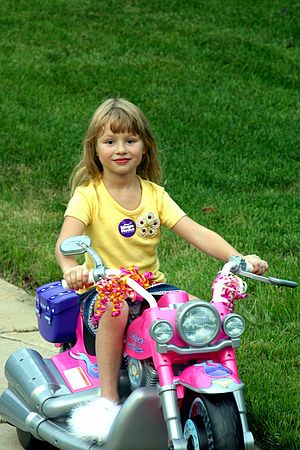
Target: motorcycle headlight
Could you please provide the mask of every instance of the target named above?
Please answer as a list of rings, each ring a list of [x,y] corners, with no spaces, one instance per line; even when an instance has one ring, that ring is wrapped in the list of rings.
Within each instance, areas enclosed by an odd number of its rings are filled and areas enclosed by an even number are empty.
[[[158,320],[154,322],[153,322],[150,329],[150,334],[151,336],[156,342],[161,343],[167,343],[173,336],[174,331],[172,325],[166,320]]]
[[[233,338],[237,338],[241,336],[244,333],[245,329],[245,322],[243,318],[237,314],[231,313],[233,314],[229,314],[224,318],[223,323],[223,329],[226,334],[230,337]]]
[[[208,303],[198,300],[192,300],[178,308],[176,319],[176,324],[180,337],[187,343],[196,346],[203,346],[213,341],[220,331],[220,318],[216,309]]]

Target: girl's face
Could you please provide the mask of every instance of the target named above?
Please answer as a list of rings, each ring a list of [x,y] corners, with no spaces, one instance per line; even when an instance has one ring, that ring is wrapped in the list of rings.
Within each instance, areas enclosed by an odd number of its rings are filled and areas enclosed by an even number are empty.
[[[132,134],[128,132],[112,133],[109,122],[104,126],[103,134],[98,137],[96,147],[96,152],[103,167],[103,175],[107,175],[111,174],[124,176],[125,175],[135,175],[137,168],[141,162],[144,153],[145,153],[143,141],[141,140],[140,136]]]

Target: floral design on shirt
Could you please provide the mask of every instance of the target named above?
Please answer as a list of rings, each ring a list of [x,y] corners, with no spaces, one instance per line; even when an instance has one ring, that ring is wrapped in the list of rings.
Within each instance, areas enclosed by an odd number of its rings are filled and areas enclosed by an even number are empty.
[[[137,221],[138,235],[142,237],[150,237],[150,238],[154,237],[157,233],[157,231],[160,226],[160,222],[159,218],[155,216],[153,212],[148,212],[143,216],[139,217]]]

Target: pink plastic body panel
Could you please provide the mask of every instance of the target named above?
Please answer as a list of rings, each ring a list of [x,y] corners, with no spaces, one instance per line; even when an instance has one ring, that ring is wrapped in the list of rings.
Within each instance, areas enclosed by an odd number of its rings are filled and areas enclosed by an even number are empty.
[[[96,356],[88,355],[84,346],[83,329],[81,316],[79,315],[76,329],[77,341],[75,345],[72,349],[56,355],[51,358],[54,364],[65,381],[71,392],[77,392],[92,388],[99,387],[99,376]]]
[[[232,379],[238,384],[240,384],[240,381],[236,374],[226,367],[218,363],[208,361],[188,367],[182,372],[178,378],[178,381],[183,384],[195,387],[197,389],[203,389],[208,388],[212,386],[213,381],[220,379]]]
[[[187,303],[188,295],[182,291],[166,294],[159,300],[157,308],[150,308],[145,310],[142,315],[134,320],[127,329],[124,353],[130,357],[140,360],[152,357],[154,365],[158,373],[161,386],[173,384],[176,379],[180,398],[184,395],[184,385],[192,386],[198,389],[209,388],[214,380],[227,378],[239,383],[235,351],[232,347],[225,348],[217,352],[201,354],[198,349],[196,355],[182,355],[172,352],[161,354],[156,351],[156,342],[150,337],[150,326],[155,320],[162,319],[168,320],[176,331],[176,309],[169,309],[168,305],[176,303]],[[99,377],[96,357],[87,354],[84,344],[82,320],[79,315],[76,332],[77,342],[72,349],[54,356],[52,360],[72,392],[76,392],[95,387],[99,387]],[[173,370],[174,365],[187,363],[192,359],[196,359],[197,363],[184,369],[179,376],[175,376]],[[169,343],[185,349],[186,344],[175,331],[174,335]],[[213,304],[218,310],[222,318],[227,312],[226,306],[221,303]],[[226,338],[225,333],[221,330],[215,341]]]
[[[125,353],[134,358],[139,359],[146,359],[153,355],[155,352],[156,343],[151,337],[149,332],[152,322],[159,319],[164,319],[169,321],[175,330],[176,310],[174,309],[168,309],[169,304],[180,303],[186,303],[188,300],[188,294],[182,291],[177,291],[166,294],[162,296],[158,303],[158,307],[146,309],[141,316],[136,319],[129,325],[126,336]],[[180,346],[185,346],[185,343],[176,332],[170,341],[170,343]]]
[[[184,303],[188,302],[189,298],[188,293],[184,291],[171,291],[160,298],[158,302],[158,305],[160,308],[167,307],[171,304],[180,303]]]
[[[237,367],[235,350],[231,347],[223,349],[218,352],[207,353],[202,355],[198,353],[195,357],[188,355],[181,355],[171,352],[164,354],[160,354],[156,352],[156,344],[149,334],[149,330],[152,322],[159,319],[165,319],[169,321],[175,330],[176,313],[176,309],[167,309],[169,304],[180,303],[186,303],[188,300],[188,295],[184,293],[173,292],[165,295],[158,302],[158,308],[153,308],[145,310],[142,316],[133,321],[128,328],[125,349],[125,353],[129,356],[140,360],[152,357],[155,367],[158,372],[161,385],[172,384],[175,379],[180,383],[192,386],[198,389],[211,387],[212,381],[218,378],[229,378],[234,380],[238,385],[240,382]],[[179,377],[174,376],[173,369],[173,365],[177,363],[184,363],[191,359],[197,359],[199,364],[187,367]],[[186,347],[186,344],[175,331],[173,338],[168,342],[179,347]],[[221,319],[228,313],[226,305],[222,303],[213,304],[219,312]],[[228,338],[221,328],[219,334],[214,341],[215,342]],[[219,362],[214,364],[213,360]]]

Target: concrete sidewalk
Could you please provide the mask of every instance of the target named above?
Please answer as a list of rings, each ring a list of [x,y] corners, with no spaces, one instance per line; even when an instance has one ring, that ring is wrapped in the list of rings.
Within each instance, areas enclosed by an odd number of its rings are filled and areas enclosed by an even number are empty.
[[[7,385],[4,373],[4,369],[5,363],[11,353],[21,348],[33,348],[45,356],[48,357],[54,354],[55,350],[54,346],[45,341],[38,333],[37,323],[35,311],[35,299],[24,291],[0,279],[0,346],[1,350],[0,355],[0,392],[6,389]],[[20,450],[23,448],[18,441],[15,428],[4,423],[0,416],[0,449],[13,450]]]

